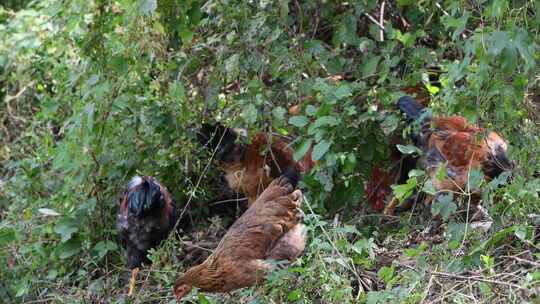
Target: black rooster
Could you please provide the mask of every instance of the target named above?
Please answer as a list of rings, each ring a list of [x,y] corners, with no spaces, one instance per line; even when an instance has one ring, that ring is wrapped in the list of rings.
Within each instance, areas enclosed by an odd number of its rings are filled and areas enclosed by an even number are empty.
[[[128,261],[128,268],[131,269],[131,276],[130,287],[128,295],[132,294],[135,284],[137,274],[142,263],[149,263],[150,262],[146,256],[148,250],[157,246],[166,238],[175,225],[176,219],[176,208],[171,196],[167,189],[158,183],[156,179],[152,177],[145,177],[135,176],[129,183],[126,190],[122,195],[119,202],[119,207],[117,217],[117,228],[120,242],[127,249]]]

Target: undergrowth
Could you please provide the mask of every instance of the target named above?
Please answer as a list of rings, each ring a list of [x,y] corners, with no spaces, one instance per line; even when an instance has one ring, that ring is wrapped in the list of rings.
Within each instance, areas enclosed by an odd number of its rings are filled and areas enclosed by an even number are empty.
[[[172,285],[177,275],[206,256],[241,210],[224,188],[218,171],[196,140],[196,130],[203,121],[218,121],[254,132],[265,129],[296,138],[294,146],[299,157],[313,143],[317,168],[300,183],[306,197],[304,204],[310,239],[304,255],[289,268],[272,273],[264,285],[223,295],[192,293],[187,302],[203,303],[538,303],[540,296],[540,176],[540,70],[538,66],[540,5],[537,1],[322,1],[118,0],[8,1],[0,5],[0,250],[0,298],[7,303],[173,303]],[[479,173],[471,177],[470,187],[436,204],[431,211],[447,219],[435,235],[425,233],[430,219],[417,209],[391,218],[372,211],[363,188],[374,165],[392,166],[388,159],[391,136],[407,137],[394,105],[405,87],[419,86],[429,93],[430,106],[436,114],[460,114],[490,130],[496,130],[510,142],[509,155],[517,164],[512,176],[487,182]],[[153,175],[169,188],[179,207],[186,210],[182,228],[150,254],[153,264],[142,269],[135,298],[127,298],[125,253],[116,242],[115,219],[118,194],[134,174]],[[490,220],[475,226],[458,215],[474,192],[479,192]],[[405,197],[415,190],[429,191],[424,172],[415,170],[406,184],[395,187],[396,195]],[[195,254],[189,246],[205,243]],[[401,152],[412,153],[408,144]]]

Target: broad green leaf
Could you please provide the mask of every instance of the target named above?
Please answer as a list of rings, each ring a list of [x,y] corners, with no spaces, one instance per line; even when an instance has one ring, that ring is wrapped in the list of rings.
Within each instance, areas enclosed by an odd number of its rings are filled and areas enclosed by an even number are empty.
[[[310,139],[306,139],[308,140],[303,140],[298,149],[294,152],[293,157],[294,159],[298,161],[299,160],[306,154],[312,144],[312,140]]]
[[[421,155],[422,153],[422,151],[417,147],[413,145],[405,145],[397,144],[396,146],[399,151],[403,154],[408,155],[417,153],[417,154]]]
[[[394,276],[394,267],[389,267],[385,266],[381,268],[380,268],[378,272],[377,273],[378,277],[386,283],[390,282],[390,281]]]
[[[308,105],[306,108],[306,113],[308,116],[312,116],[316,114],[317,110],[317,108],[312,105]]]
[[[258,113],[257,109],[254,105],[250,103],[244,109],[241,114],[241,117],[249,124],[254,124],[257,120]]]
[[[533,232],[533,228],[530,226],[520,225],[516,225],[514,231],[514,233],[520,240],[525,241],[526,241],[532,238]]]
[[[434,186],[431,179],[428,179],[424,184],[422,191],[430,195],[435,195],[437,191]]]
[[[97,255],[99,258],[100,259],[104,257],[109,251],[114,251],[118,249],[118,248],[117,244],[111,241],[99,241],[94,247],[94,251],[96,251]]]
[[[57,233],[61,236],[62,240],[62,242],[65,242],[71,239],[72,235],[79,230],[79,223],[74,220],[70,218],[63,218],[55,225],[54,230]]]
[[[282,107],[279,106],[272,109],[272,113],[273,115],[276,119],[281,121],[285,119],[284,118],[286,111],[283,107]]]
[[[426,173],[422,170],[416,169],[412,169],[414,170],[409,171],[408,176],[411,177],[418,177],[426,175],[424,174]]]
[[[331,146],[331,142],[330,142],[326,140],[322,140],[314,146],[312,154],[312,159],[315,161],[317,161],[321,159]]]
[[[370,76],[374,75],[377,69],[377,67],[381,58],[380,56],[373,56],[374,55],[367,57],[367,58],[364,63],[361,67],[360,69],[364,77]]]
[[[296,289],[294,290],[288,294],[287,299],[290,301],[296,301],[300,299],[301,297],[301,291],[298,289]]]
[[[385,135],[390,135],[397,127],[400,120],[400,118],[396,115],[387,115],[384,120],[381,124],[381,127]]]
[[[289,119],[289,123],[295,126],[300,128],[305,126],[307,125],[309,121],[306,116],[294,116]]]
[[[471,170],[469,173],[468,187],[467,191],[473,191],[479,188],[480,186],[483,182],[484,177],[483,173],[479,170]]]
[[[313,124],[309,126],[311,127],[309,128],[319,128],[319,127],[328,125],[331,126],[335,126],[339,124],[339,120],[333,116],[322,116],[324,117],[317,118]]]
[[[411,196],[417,185],[417,181],[416,177],[412,177],[407,180],[406,184],[396,185],[392,185],[391,187],[393,191],[394,196],[401,202],[402,202]]]
[[[348,85],[344,84],[341,85],[335,90],[334,95],[337,99],[342,99],[348,97],[350,97],[352,94],[351,89]]]
[[[198,295],[199,304],[211,304],[211,303],[205,296],[202,292],[199,292]]]
[[[443,220],[447,220],[457,209],[457,205],[453,202],[453,195],[454,194],[451,193],[447,194],[443,194],[438,197],[437,201],[432,202],[431,210],[433,215],[435,216],[440,214],[442,216]]]
[[[442,163],[444,164],[439,165],[439,166],[437,169],[435,177],[436,177],[437,181],[442,182],[447,177],[446,168],[446,164]]]
[[[65,259],[73,256],[81,251],[81,242],[75,239],[71,239],[57,247],[56,250],[60,259]]]
[[[183,43],[188,43],[192,41],[194,34],[195,33],[191,30],[186,26],[187,27],[182,27],[179,32],[179,34],[181,38]]]

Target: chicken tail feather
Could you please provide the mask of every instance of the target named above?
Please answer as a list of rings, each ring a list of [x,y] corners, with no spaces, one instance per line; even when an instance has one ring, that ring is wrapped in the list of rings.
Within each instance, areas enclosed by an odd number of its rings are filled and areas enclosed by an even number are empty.
[[[236,143],[238,135],[233,129],[225,127],[217,122],[216,124],[203,124],[201,128],[198,130],[197,135],[200,143],[212,151],[215,151],[215,155],[216,159],[226,162],[235,161],[239,158],[243,158],[243,149]],[[236,159],[229,159],[232,155]]]
[[[397,105],[401,112],[403,112],[406,116],[406,117],[409,122],[418,119],[421,115],[423,111],[424,107],[420,104],[413,98],[409,96],[403,96],[398,100]]]
[[[135,176],[128,185],[128,191],[130,191],[128,198],[128,206],[129,212],[137,217],[140,217],[149,212],[156,209],[161,209],[165,204],[164,198],[161,192],[161,189],[159,185],[150,179],[145,177]]]
[[[290,166],[292,167],[288,167],[283,171],[282,176],[282,177],[286,178],[293,188],[296,188],[299,181],[300,177],[299,173],[294,166]]]

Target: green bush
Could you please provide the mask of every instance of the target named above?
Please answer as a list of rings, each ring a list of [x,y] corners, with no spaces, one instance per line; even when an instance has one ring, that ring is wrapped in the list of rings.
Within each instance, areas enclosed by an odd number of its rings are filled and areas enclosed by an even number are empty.
[[[125,256],[117,244],[114,226],[117,196],[133,174],[154,175],[169,188],[181,208],[189,201],[195,222],[202,227],[209,226],[207,202],[216,195],[215,185],[200,180],[215,179],[217,170],[196,141],[195,131],[202,121],[221,121],[228,125],[248,127],[251,133],[265,129],[298,138],[294,145],[298,157],[313,143],[317,167],[302,183],[306,193],[310,243],[304,256],[291,268],[273,275],[265,286],[237,292],[230,296],[199,296],[198,302],[239,301],[323,303],[416,303],[435,298],[452,285],[460,292],[447,294],[445,301],[470,302],[472,296],[480,301],[520,302],[540,296],[533,287],[540,280],[538,230],[528,216],[540,213],[540,179],[534,174],[540,170],[539,98],[540,94],[539,52],[540,5],[534,1],[372,1],[225,1],[165,0],[74,1],[46,0],[0,4],[0,135],[0,297],[14,303],[45,299],[51,302],[124,302]],[[431,106],[437,114],[460,114],[504,135],[511,144],[510,155],[518,164],[511,183],[481,182],[483,203],[495,221],[488,233],[480,234],[460,222],[450,221],[440,243],[409,248],[408,237],[425,226],[422,221],[403,216],[399,230],[379,224],[377,215],[364,214],[368,204],[363,186],[373,164],[387,164],[391,136],[401,134],[400,116],[393,106],[405,86],[421,85],[431,94]],[[182,235],[176,235],[152,254],[154,265],[147,271],[149,283],[138,295],[135,302],[171,302],[171,284],[185,266],[173,256]],[[485,272],[487,280],[472,280],[469,290],[460,285],[458,272]],[[516,269],[507,257],[527,251],[528,266]],[[394,255],[394,264],[381,266],[379,259],[387,254]],[[291,116],[287,109],[298,104],[300,112]],[[384,29],[378,26],[380,14],[384,12]],[[511,270],[517,274],[510,280],[503,275]],[[499,281],[513,282],[501,287]]]

